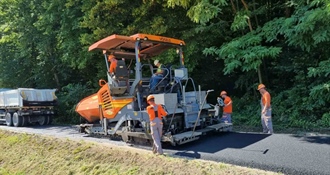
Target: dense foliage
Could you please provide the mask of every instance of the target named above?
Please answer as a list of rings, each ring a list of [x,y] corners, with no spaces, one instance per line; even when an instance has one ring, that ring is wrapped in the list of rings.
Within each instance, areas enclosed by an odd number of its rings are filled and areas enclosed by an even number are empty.
[[[272,102],[275,126],[307,128],[330,127],[330,57],[330,0],[220,0],[149,0],[135,1],[121,0],[99,1],[93,0],[85,1],[63,0],[0,0],[0,87],[13,88],[21,87],[42,88],[57,88],[60,101],[58,122],[78,122],[78,116],[74,111],[75,105],[84,97],[98,90],[98,80],[105,77],[106,68],[101,54],[86,52],[89,45],[111,34],[131,35],[137,33],[146,33],[183,39],[188,44],[185,48],[185,60],[191,76],[205,89],[215,89],[216,93],[210,95],[209,101],[214,104],[216,97],[221,90],[226,90],[234,100],[234,121],[238,124],[259,126],[259,103],[260,95],[255,88],[261,82],[266,84],[273,98]],[[165,63],[173,62],[173,59],[163,59]]]

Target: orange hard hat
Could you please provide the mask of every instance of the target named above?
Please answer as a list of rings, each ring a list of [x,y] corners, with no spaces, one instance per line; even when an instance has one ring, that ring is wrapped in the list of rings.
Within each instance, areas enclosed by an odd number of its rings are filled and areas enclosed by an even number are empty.
[[[109,61],[114,58],[115,58],[115,56],[111,54],[111,55],[108,56],[108,61]]]
[[[266,87],[265,86],[264,84],[259,84],[258,87],[257,91],[258,90],[259,90]]]
[[[227,95],[227,92],[225,91],[221,91],[220,96],[225,95]]]
[[[147,98],[147,102],[148,101],[155,98],[154,97],[153,95],[149,95]]]

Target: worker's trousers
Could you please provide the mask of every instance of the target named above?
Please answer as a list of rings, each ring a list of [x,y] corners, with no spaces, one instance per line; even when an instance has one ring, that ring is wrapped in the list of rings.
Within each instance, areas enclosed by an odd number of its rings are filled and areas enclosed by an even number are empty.
[[[155,90],[156,86],[157,85],[159,81],[163,79],[163,75],[153,75],[150,80],[150,90],[153,90],[151,91]]]
[[[163,154],[163,152],[161,144],[162,132],[163,128],[163,124],[161,120],[157,117],[152,121],[150,122],[151,132],[154,143],[155,148],[158,154]]]
[[[261,111],[261,121],[263,129],[263,133],[273,134],[272,116],[271,109],[272,111],[271,107],[269,108],[267,108],[265,113],[263,114]],[[262,104],[261,106],[261,110],[263,110],[264,106]]]
[[[231,113],[223,113],[221,120],[222,123],[232,123],[231,118]]]

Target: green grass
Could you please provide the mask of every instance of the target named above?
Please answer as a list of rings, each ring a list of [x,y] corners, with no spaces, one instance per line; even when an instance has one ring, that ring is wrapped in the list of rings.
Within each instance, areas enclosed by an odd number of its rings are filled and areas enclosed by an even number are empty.
[[[169,175],[199,174],[203,175],[224,174],[232,175],[249,174],[278,174],[256,169],[251,169],[243,167],[220,163],[195,159],[185,159],[176,157],[164,156],[155,156],[150,151],[121,146],[91,142],[78,141],[74,141],[67,139],[61,139],[36,135],[23,134],[0,130],[0,146],[2,149],[0,156],[0,175],[38,175],[42,174],[63,175],[104,175],[133,175],[137,174],[156,175],[164,174]]]

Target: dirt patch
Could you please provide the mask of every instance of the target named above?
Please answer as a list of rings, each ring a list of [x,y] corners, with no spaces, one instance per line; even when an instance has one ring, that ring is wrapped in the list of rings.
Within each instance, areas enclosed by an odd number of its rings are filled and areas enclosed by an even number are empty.
[[[104,143],[99,143],[87,141],[76,141],[36,135],[23,134],[0,130],[0,147],[4,150],[0,156],[0,174],[92,174],[151,174],[176,174],[174,175],[206,174],[278,174],[276,173],[226,164],[193,159],[184,159],[179,157],[161,156],[157,156],[146,150],[137,149],[127,146],[120,146]]]

